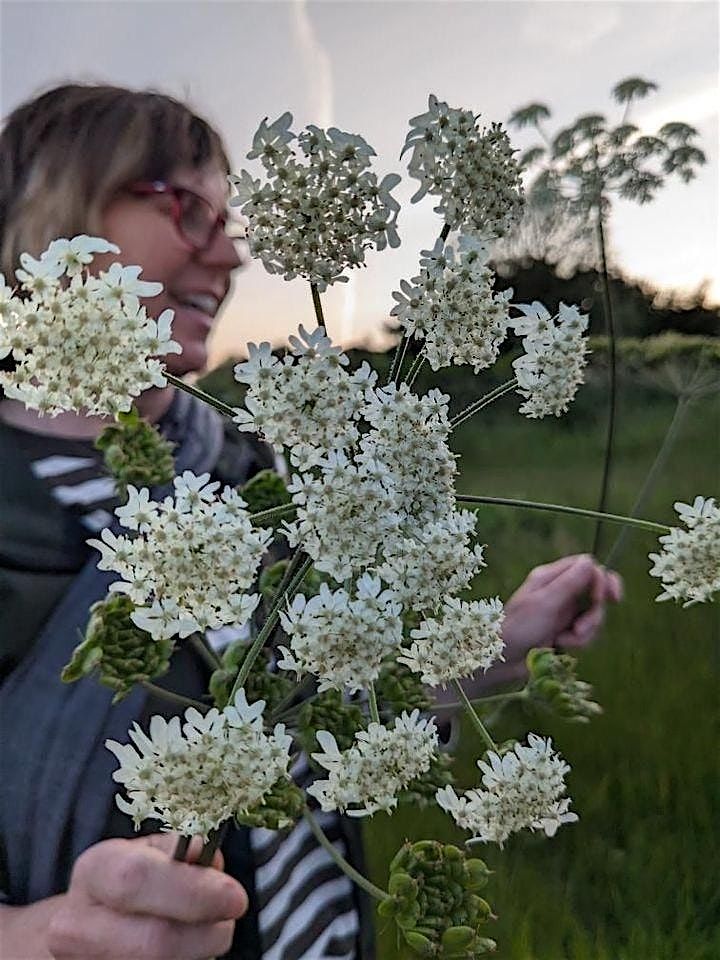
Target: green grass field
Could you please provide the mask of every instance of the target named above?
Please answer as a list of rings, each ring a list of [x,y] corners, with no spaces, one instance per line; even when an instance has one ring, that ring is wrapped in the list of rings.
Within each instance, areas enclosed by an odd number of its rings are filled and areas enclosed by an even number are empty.
[[[576,726],[505,713],[499,735],[521,735],[528,729],[550,734],[572,768],[568,786],[581,822],[564,827],[553,840],[540,835],[515,836],[505,849],[473,847],[495,872],[485,893],[499,919],[488,924],[488,935],[498,940],[497,960],[718,960],[720,956],[720,821],[718,621],[717,605],[684,609],[655,601],[659,582],[649,577],[647,554],[656,547],[653,533],[632,532],[616,565],[626,580],[626,600],[611,612],[601,636],[581,657],[579,676],[593,683],[605,713],[590,725]],[[462,455],[458,491],[595,507],[602,462],[604,399],[601,389],[585,387],[574,409],[564,420],[533,422],[518,416],[508,398],[459,429],[453,448]],[[489,506],[479,512],[478,529],[487,546],[488,568],[476,579],[476,594],[507,597],[531,567],[566,553],[590,550],[594,522]],[[674,523],[673,501],[720,494],[718,445],[720,409],[716,399],[698,402],[643,514],[653,519]],[[662,393],[624,386],[620,396],[618,440],[610,510],[629,510],[672,416],[674,401]],[[366,836],[371,875],[381,886],[387,881],[387,864],[404,838],[464,839],[441,811],[402,807],[391,817],[377,815],[367,826]],[[465,725],[455,772],[463,787],[478,783],[474,762],[481,751],[476,734]],[[397,955],[393,930],[380,928],[380,960],[390,960]],[[618,530],[606,526],[600,560],[605,556]]]

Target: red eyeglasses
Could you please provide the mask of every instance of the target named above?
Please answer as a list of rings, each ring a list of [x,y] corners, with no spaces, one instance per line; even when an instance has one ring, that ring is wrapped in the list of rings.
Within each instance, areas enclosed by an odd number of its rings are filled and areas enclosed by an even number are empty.
[[[222,230],[233,240],[245,239],[246,232],[241,222],[230,218],[226,213],[217,214],[208,200],[188,188],[170,184],[164,181],[135,182],[127,187],[128,192],[141,196],[166,195],[172,200],[170,213],[178,231],[185,241],[198,252],[204,250],[210,245],[218,230]]]

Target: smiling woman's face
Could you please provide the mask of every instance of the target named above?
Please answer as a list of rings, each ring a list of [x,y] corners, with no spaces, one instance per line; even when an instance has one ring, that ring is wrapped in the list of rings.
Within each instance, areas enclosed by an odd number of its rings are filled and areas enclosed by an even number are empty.
[[[232,271],[244,262],[235,242],[220,229],[215,232],[208,247],[200,252],[192,248],[178,230],[171,214],[172,198],[165,194],[142,196],[125,193],[112,201],[104,211],[101,235],[121,247],[121,255],[104,255],[94,259],[93,270],[106,269],[110,262],[119,259],[124,265],[141,265],[141,279],[160,282],[165,287],[159,295],[141,301],[151,316],[156,317],[168,307],[175,312],[171,335],[183,348],[183,353],[167,355],[167,370],[178,376],[205,368],[207,359],[206,341],[216,313],[229,291]],[[166,179],[169,184],[191,190],[205,198],[218,216],[226,211],[227,183],[224,172],[213,166],[199,169],[181,168]],[[190,306],[187,301],[200,298],[199,306]]]

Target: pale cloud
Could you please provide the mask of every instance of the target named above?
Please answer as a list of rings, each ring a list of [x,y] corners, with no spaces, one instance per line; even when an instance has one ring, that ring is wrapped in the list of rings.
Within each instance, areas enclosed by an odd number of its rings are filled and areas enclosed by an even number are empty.
[[[581,2],[541,2],[534,5],[523,20],[521,31],[523,39],[540,45],[546,43],[554,45],[558,43],[558,37],[562,37],[563,47],[567,53],[577,54],[585,51],[604,39],[620,25],[622,17],[618,4]]]
[[[334,91],[332,65],[329,53],[318,37],[306,0],[294,0],[291,4],[293,31],[302,59],[309,94],[310,110],[316,124],[322,127],[327,127],[332,123],[334,108]]]
[[[661,126],[668,122],[680,119],[691,125],[698,126],[711,119],[718,117],[720,101],[720,85],[717,77],[707,80],[690,92],[670,100],[663,105],[657,106],[641,101],[634,108],[629,119],[645,133],[650,134],[656,133]]]

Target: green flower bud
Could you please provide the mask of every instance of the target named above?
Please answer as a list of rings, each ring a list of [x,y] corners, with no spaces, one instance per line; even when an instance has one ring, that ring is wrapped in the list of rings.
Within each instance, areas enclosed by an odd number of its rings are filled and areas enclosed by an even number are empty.
[[[140,417],[135,406],[128,412],[117,412],[116,423],[106,427],[95,441],[94,446],[104,453],[104,461],[108,470],[116,479],[118,492],[123,499],[127,496],[127,487],[131,484],[139,488],[167,484],[173,479],[175,472],[172,451],[176,445],[164,438],[156,427]]]
[[[283,829],[295,822],[302,816],[305,798],[303,791],[292,781],[283,777],[278,779],[266,795],[261,805],[248,812],[235,814],[235,819],[238,824],[253,827],[263,827],[273,830]]]
[[[136,607],[125,593],[110,593],[105,600],[94,603],[90,609],[90,617],[83,640],[75,649],[70,662],[66,665],[61,674],[62,682],[73,682],[97,670],[100,683],[116,691],[113,703],[121,700],[138,683],[159,677],[167,671],[174,646],[171,639],[155,641],[150,634],[136,626],[129,617]]]
[[[441,938],[441,946],[446,953],[450,953],[467,950],[473,944],[476,939],[475,931],[471,927],[465,926],[447,927]]]
[[[358,705],[344,701],[340,692],[335,690],[327,690],[304,703],[298,714],[296,725],[298,741],[308,755],[318,749],[316,734],[318,730],[327,730],[333,734],[341,751],[349,748],[355,743],[355,734],[358,730],[365,729],[366,721],[364,714]]]
[[[277,472],[268,469],[257,472],[245,485],[238,489],[240,494],[247,504],[247,508],[250,514],[254,514],[292,503],[292,499],[283,480]],[[276,529],[282,524],[283,516],[271,520],[257,521],[260,525]]]
[[[385,710],[389,711],[393,716],[399,716],[403,711],[412,712],[415,708],[425,712],[431,708],[432,702],[419,676],[404,665],[393,659],[385,662],[375,683],[375,689],[378,700]]]
[[[435,952],[433,944],[426,936],[415,931],[408,931],[404,933],[405,940],[409,947],[418,955],[424,957],[431,957]]]
[[[400,803],[412,803],[422,808],[434,804],[436,792],[440,788],[454,783],[454,778],[451,769],[453,758],[444,752],[433,755],[429,769],[418,777],[409,783],[406,789],[400,793],[399,798]]]
[[[270,712],[283,700],[288,696],[295,686],[292,680],[282,674],[271,673],[269,667],[270,653],[264,649],[255,659],[244,686],[250,702],[262,699],[266,701],[266,710]],[[237,675],[249,650],[249,646],[246,640],[238,640],[227,647],[221,658],[222,666],[212,673],[209,684],[209,689],[216,707],[220,710],[226,706]]]
[[[575,677],[576,661],[571,655],[561,654],[548,648],[539,648],[528,653],[526,660],[530,676],[527,686],[527,693],[531,702],[565,719],[575,722],[588,722],[590,718],[602,712],[601,707],[592,700],[593,691],[591,686]]]

